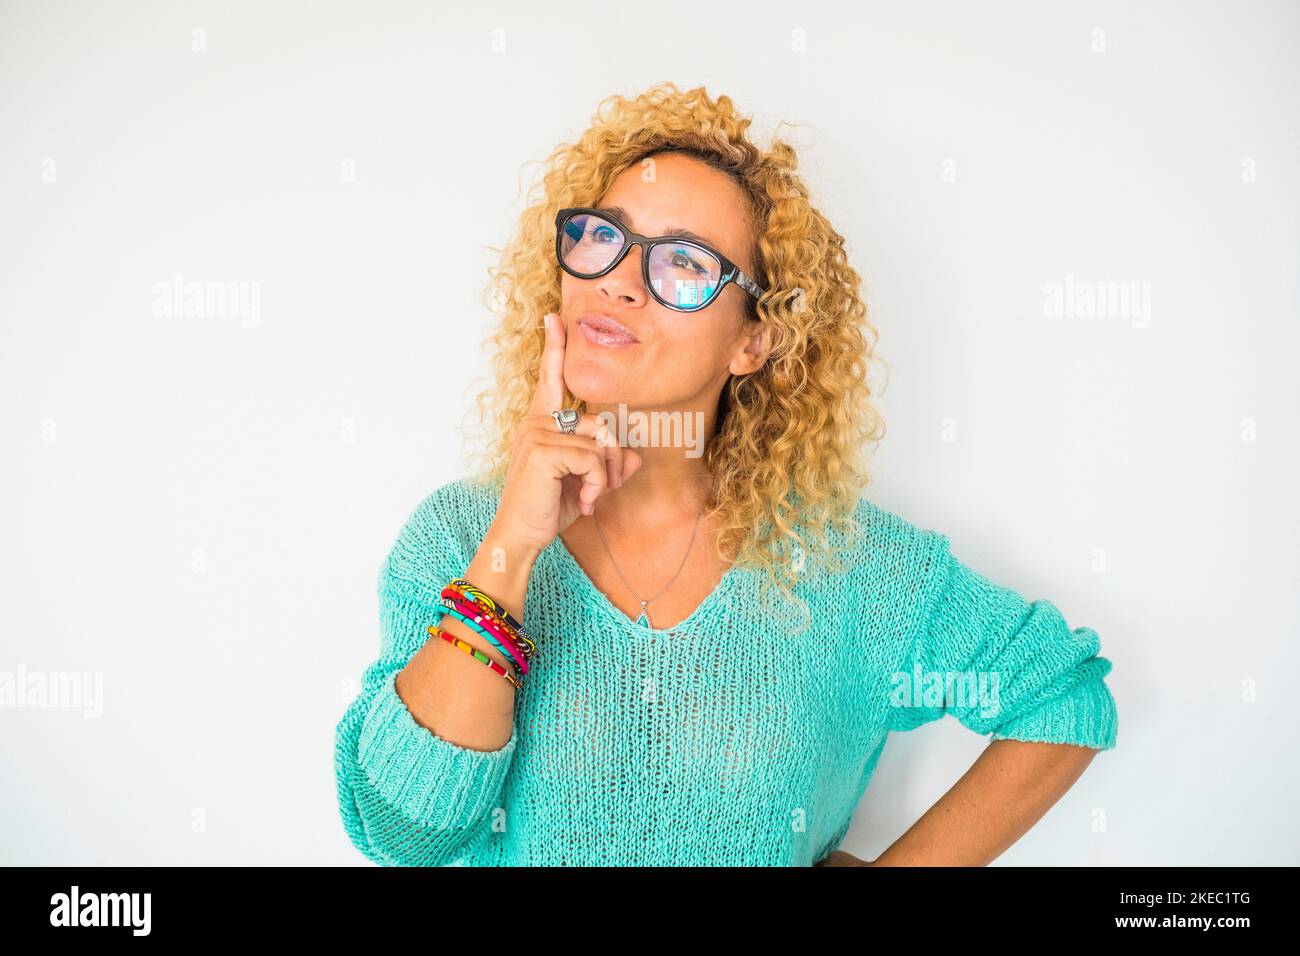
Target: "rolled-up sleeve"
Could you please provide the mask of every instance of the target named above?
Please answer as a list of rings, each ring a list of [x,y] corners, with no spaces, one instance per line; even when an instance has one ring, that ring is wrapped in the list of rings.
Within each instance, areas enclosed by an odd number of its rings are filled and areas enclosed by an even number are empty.
[[[417,722],[395,688],[395,678],[427,635],[428,622],[439,622],[444,617],[438,609],[384,587],[379,594],[384,645],[380,657],[364,671],[361,691],[336,727],[335,764],[340,808],[345,829],[355,846],[376,863],[407,866],[444,866],[458,859],[476,839],[486,836],[511,766],[519,737],[514,727],[506,744],[500,750],[480,751],[453,744]]]
[[[1070,627],[1055,604],[1045,600],[1028,601],[1013,589],[995,583],[954,557],[947,536],[935,533],[927,581],[926,607],[903,667],[896,673],[891,701],[891,729],[908,730],[950,713],[972,731],[992,738],[1071,744],[1101,750],[1117,746],[1117,704],[1105,680],[1113,665],[1101,654],[1098,634],[1089,627]]]
[[[405,524],[378,577],[379,652],[362,674],[360,692],[348,706],[335,729],[334,765],[342,824],[351,841],[367,858],[384,865],[443,866],[456,862],[492,830],[518,742],[517,727],[499,750],[481,751],[457,745],[417,722],[396,689],[396,677],[429,639],[429,628],[448,617],[437,597],[445,583],[463,574],[469,560],[468,545],[455,519],[467,506],[456,498],[457,484],[443,485],[421,503]]]

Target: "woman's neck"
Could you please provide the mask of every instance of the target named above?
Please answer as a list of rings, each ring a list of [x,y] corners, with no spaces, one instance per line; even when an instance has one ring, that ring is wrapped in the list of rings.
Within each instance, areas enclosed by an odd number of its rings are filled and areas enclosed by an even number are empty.
[[[612,534],[626,534],[635,540],[657,528],[674,527],[682,521],[694,521],[706,503],[712,485],[712,475],[699,460],[682,460],[680,449],[637,448],[643,462],[636,472],[620,488],[610,488],[596,500],[595,509],[603,529]]]

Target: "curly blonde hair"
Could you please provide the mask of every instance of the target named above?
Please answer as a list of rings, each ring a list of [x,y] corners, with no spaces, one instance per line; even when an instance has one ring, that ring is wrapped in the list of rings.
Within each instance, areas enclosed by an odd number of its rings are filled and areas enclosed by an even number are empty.
[[[760,370],[730,378],[720,398],[717,433],[705,450],[705,462],[715,479],[705,508],[721,522],[717,553],[724,561],[763,570],[764,595],[774,582],[788,600],[805,552],[828,556],[833,552],[826,530],[834,526],[851,549],[860,533],[853,511],[869,479],[864,447],[883,438],[884,424],[873,403],[868,376],[878,334],[860,294],[861,278],[848,262],[843,238],[811,203],[808,189],[795,172],[797,157],[792,145],[776,138],[765,152],[746,137],[751,120],[737,112],[729,96],[710,97],[703,86],[681,92],[674,83],[661,83],[630,99],[615,94],[599,102],[593,122],[576,143],[558,145],[549,158],[538,198],[534,184],[514,238],[499,253],[483,298],[501,322],[484,344],[491,346],[496,386],[477,395],[478,425],[493,417],[474,480],[502,486],[508,466],[511,438],[536,389],[545,337],[542,316],[561,307],[561,271],[554,257],[554,219],[560,207],[595,205],[622,171],[653,154],[668,150],[685,152],[730,175],[748,197],[756,232],[754,278],[768,290],[757,302],[750,297],[745,320],[768,323],[773,351]],[[799,528],[818,530],[818,543],[807,543]],[[587,408],[566,390],[566,407]],[[799,600],[803,623],[807,627],[807,605]]]

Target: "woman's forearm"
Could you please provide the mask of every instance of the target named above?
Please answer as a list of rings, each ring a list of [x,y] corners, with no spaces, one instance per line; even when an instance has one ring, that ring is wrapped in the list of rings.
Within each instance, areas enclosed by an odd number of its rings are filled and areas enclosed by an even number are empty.
[[[1074,783],[1099,751],[1079,746],[1003,739],[993,741],[958,782],[891,846],[867,866],[984,866],[998,857],[1036,823]]]
[[[515,688],[508,680],[442,639],[431,635],[398,675],[394,687],[417,723],[455,745],[482,751],[500,750],[508,742],[513,729]],[[463,576],[476,587],[490,596],[512,615],[522,621],[528,582],[538,552],[504,540],[491,527]],[[460,638],[519,676],[513,661],[493,643],[453,615],[435,615],[428,621],[452,635]]]

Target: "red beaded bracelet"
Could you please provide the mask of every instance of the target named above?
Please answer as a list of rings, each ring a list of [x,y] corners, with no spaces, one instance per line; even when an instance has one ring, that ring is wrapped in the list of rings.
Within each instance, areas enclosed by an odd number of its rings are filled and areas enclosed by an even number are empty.
[[[487,666],[492,670],[509,680],[518,689],[522,689],[523,683],[503,666],[478,649],[462,639],[443,630],[435,625],[431,625],[428,629],[430,633],[441,638]]]

